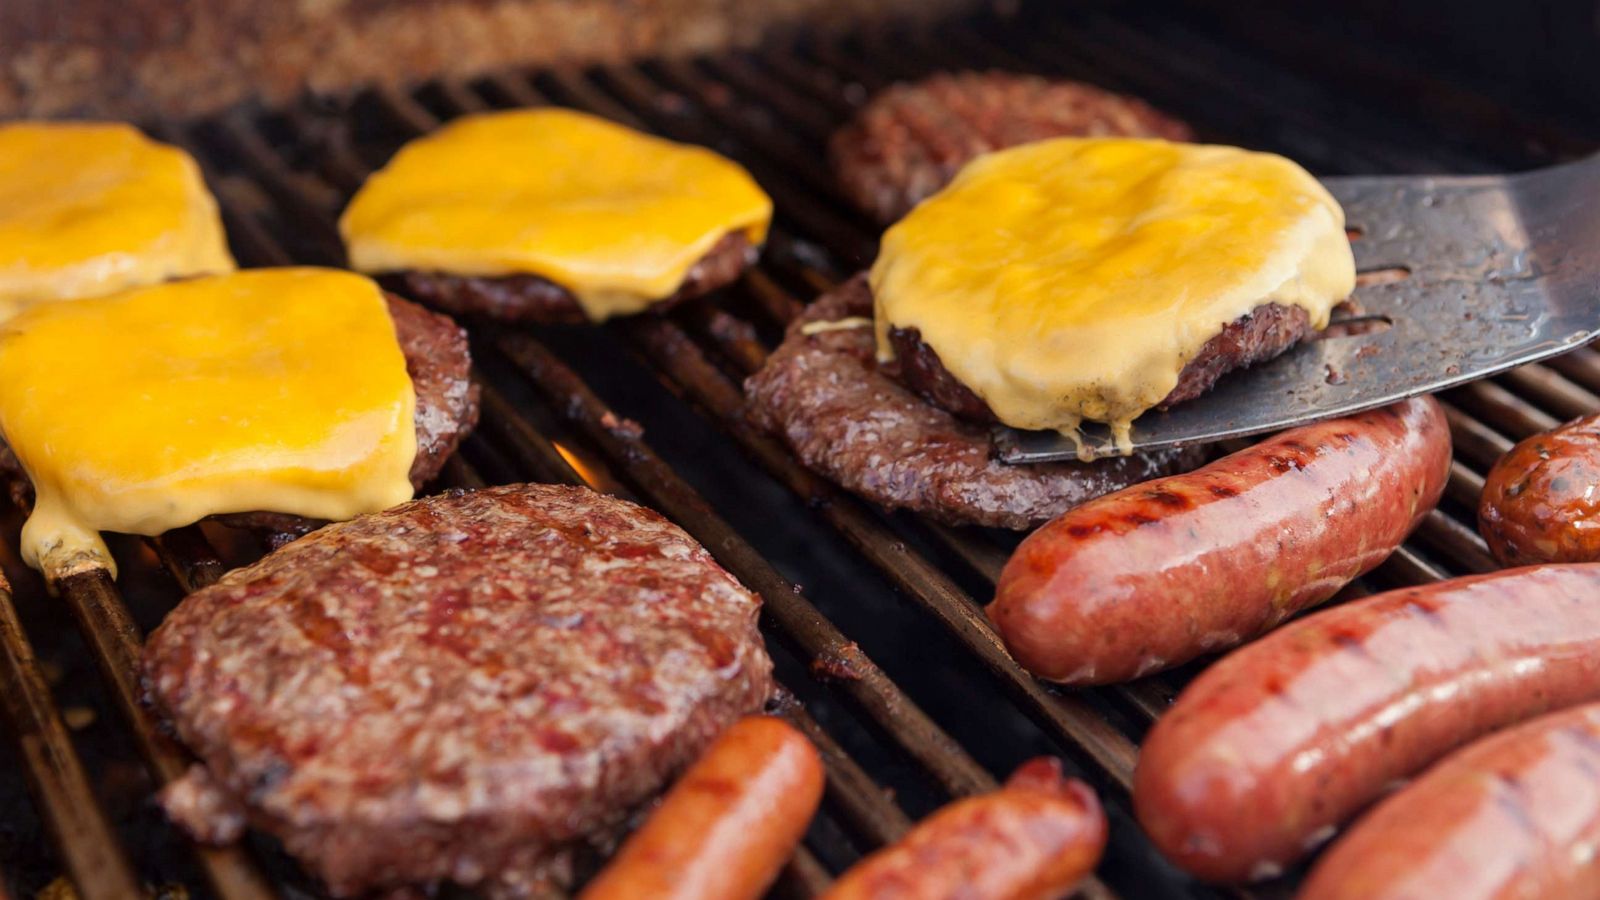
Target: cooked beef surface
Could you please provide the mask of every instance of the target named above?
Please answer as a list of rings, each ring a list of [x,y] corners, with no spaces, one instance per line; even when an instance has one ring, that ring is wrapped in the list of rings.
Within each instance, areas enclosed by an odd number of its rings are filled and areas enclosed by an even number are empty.
[[[1272,303],[1262,305],[1222,328],[1181,371],[1175,388],[1157,405],[1163,409],[1201,395],[1227,372],[1276,357],[1314,332],[1305,309]],[[997,420],[987,404],[945,368],[936,351],[922,340],[918,328],[892,328],[889,337],[896,354],[901,380],[928,400],[961,417],[978,422],[991,423]]]
[[[790,326],[782,344],[745,386],[751,419],[783,439],[808,467],[884,507],[910,509],[949,523],[1026,529],[1094,497],[1199,464],[1203,452],[1197,448],[1094,461],[1011,466],[993,459],[989,428],[961,420],[922,399],[876,363],[873,331],[869,324],[805,333],[806,325],[873,316],[872,297],[864,276],[857,276],[816,301]]]
[[[455,275],[441,272],[409,271],[397,276],[403,292],[433,306],[458,315],[480,315],[500,320],[546,324],[579,324],[589,321],[570,290],[540,276],[522,275],[489,277]],[[733,282],[756,259],[757,251],[743,232],[730,232],[688,271],[680,290],[650,307],[655,311],[664,311],[684,301],[710,292]]]
[[[419,489],[436,477],[451,454],[476,425],[479,413],[479,388],[470,381],[471,362],[466,332],[447,316],[429,311],[417,304],[389,294],[385,296],[416,396],[414,418],[418,449],[409,474],[413,485]],[[320,526],[322,522],[276,512],[250,512],[222,515],[215,518],[231,526],[252,528],[284,536],[297,536]],[[33,489],[10,448],[0,441],[0,478],[14,502],[24,508],[32,506]]]
[[[143,660],[148,699],[202,763],[160,797],[170,817],[203,841],[234,840],[246,821],[272,834],[338,897],[390,886],[450,881],[517,896],[540,885],[566,846],[615,825],[655,793],[737,717],[759,709],[771,692],[770,664],[756,626],[760,601],[717,565],[700,545],[657,513],[580,487],[514,485],[431,497],[316,531],[185,599],[150,637]]]
[[[1142,101],[1080,83],[998,72],[939,73],[919,82],[897,84],[879,93],[831,140],[830,152],[835,173],[847,198],[884,224],[897,220],[919,202],[945,186],[966,162],[981,154],[1047,138],[1069,136],[1120,136],[1191,140],[1193,134],[1187,125],[1155,110]]]

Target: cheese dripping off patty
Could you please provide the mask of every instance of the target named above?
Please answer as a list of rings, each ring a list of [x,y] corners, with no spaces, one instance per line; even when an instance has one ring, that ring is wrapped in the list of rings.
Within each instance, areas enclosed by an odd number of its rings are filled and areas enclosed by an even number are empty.
[[[129,290],[100,298],[37,305],[0,326],[0,431],[32,481],[38,499],[21,535],[24,560],[55,578],[110,561],[99,531],[153,535],[216,514],[263,510],[337,521],[386,508],[412,497],[408,475],[415,453],[414,392],[383,295],[371,280],[348,272],[300,268],[255,270]]]
[[[754,245],[763,242],[772,212],[771,202],[742,167],[711,151],[654,138],[592,116],[561,109],[538,109],[468,116],[406,146],[361,188],[339,222],[353,267],[365,272],[432,271],[471,276],[536,275],[570,290],[591,321],[638,312],[679,290],[691,268],[728,234],[743,231]]]
[[[1125,448],[1131,422],[1170,394],[1183,368],[1224,326],[1265,303],[1301,307],[1318,330],[1355,285],[1354,265],[1340,206],[1310,174],[1284,157],[1229,147],[1171,143],[1157,140],[1062,138],[990,154],[969,163],[946,189],[924,202],[887,232],[871,275],[880,358],[893,359],[887,333],[893,328],[916,328],[950,373],[984,400],[1002,423],[1020,429],[1058,430],[1074,438],[1083,420],[1106,422]]]
[[[195,161],[179,149],[149,140],[134,128],[122,124],[21,122],[0,126],[0,321],[39,301],[95,296],[176,277],[227,272],[234,270],[215,202],[204,185]]]

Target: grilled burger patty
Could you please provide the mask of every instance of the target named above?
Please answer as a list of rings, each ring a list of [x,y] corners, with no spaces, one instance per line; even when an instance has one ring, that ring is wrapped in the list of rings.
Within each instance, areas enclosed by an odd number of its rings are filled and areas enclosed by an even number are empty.
[[[480,315],[500,320],[544,324],[580,324],[589,321],[569,289],[541,277],[532,275],[496,276],[463,276],[437,272],[403,272],[396,277],[405,294],[457,315]],[[757,251],[743,232],[731,232],[723,237],[703,258],[690,269],[678,291],[653,305],[652,310],[663,311],[683,301],[703,295],[733,282],[756,259]]]
[[[770,664],[755,624],[760,604],[687,535],[655,512],[574,486],[516,485],[426,498],[318,531],[186,598],[150,637],[143,660],[148,698],[202,762],[161,795],[168,815],[202,841],[235,840],[247,821],[273,835],[338,897],[382,887],[452,881],[518,896],[559,875],[561,852],[568,844],[614,827],[739,716],[760,708],[771,691]]]
[[[807,466],[883,507],[912,509],[949,523],[1024,529],[1052,518],[1089,499],[1153,478],[1190,468],[1203,459],[1196,448],[1093,461],[1011,466],[995,461],[988,428],[961,420],[925,401],[895,379],[901,374],[876,364],[871,293],[864,276],[857,276],[816,301],[790,326],[782,344],[745,386],[751,419],[787,442]],[[811,323],[841,322],[852,317],[864,320],[856,325],[804,333]]]
[[[418,448],[409,474],[412,484],[419,489],[434,479],[462,440],[473,430],[479,417],[478,388],[470,381],[470,359],[466,332],[447,316],[432,312],[416,304],[387,293],[388,308],[416,395],[414,418]],[[287,535],[302,534],[322,523],[283,513],[247,512],[215,517],[231,526],[255,528]],[[32,505],[33,489],[10,448],[0,441],[0,475],[16,505],[26,508]]]
[[[847,198],[884,224],[899,219],[917,203],[945,186],[966,162],[983,153],[1053,137],[1074,136],[1152,137],[1178,141],[1193,139],[1188,125],[1158,112],[1140,100],[1080,83],[998,72],[939,73],[916,83],[897,84],[876,95],[830,142],[830,154],[836,176]]]
[[[1177,384],[1156,408],[1163,409],[1205,394],[1224,373],[1278,356],[1314,332],[1308,313],[1302,308],[1272,303],[1262,305],[1222,328],[1180,372]],[[888,334],[898,360],[900,380],[931,402],[965,419],[986,423],[997,421],[987,404],[946,369],[934,349],[922,341],[918,328],[892,328]]]

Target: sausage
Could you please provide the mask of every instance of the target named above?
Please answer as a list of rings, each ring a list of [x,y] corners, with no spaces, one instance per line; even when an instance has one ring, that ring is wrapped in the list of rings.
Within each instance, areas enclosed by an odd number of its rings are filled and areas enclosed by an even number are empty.
[[[1600,563],[1517,569],[1392,591],[1318,613],[1236,651],[1201,674],[1148,733],[1135,773],[1133,799],[1137,818],[1156,845],[1177,864],[1205,880],[1234,881],[1271,876],[1332,834],[1336,827],[1380,795],[1389,786],[1472,738],[1544,712],[1600,698]]]
[[[1348,582],[1382,562],[1437,502],[1449,474],[1452,443],[1442,409],[1430,398],[1419,398],[1361,414],[1293,429],[1187,474],[1159,479],[1093,500],[1063,514],[1023,541],[1003,570],[988,613],[1016,660],[1040,678],[1072,684],[1100,684],[1127,680],[1241,643],[1274,627],[1294,613],[1328,599]]]
[[[1409,786],[1379,804],[1318,862],[1300,894],[1300,900],[1426,900],[1445,897],[1466,900],[1518,897],[1582,900],[1600,896],[1600,705],[1588,705],[1544,717],[1477,742],[1442,761]]]
[[[846,872],[823,896],[823,900],[1051,900],[1062,896],[1096,867],[1108,837],[1106,819],[1094,792],[1079,780],[1063,778],[1058,759],[1038,758],[1023,764],[1000,790],[951,803],[922,821],[897,842],[868,856]]]
[[[579,900],[629,900],[644,897],[666,900],[756,900],[766,891],[803,836],[820,801],[824,780],[821,758],[805,736],[778,718],[759,716],[740,720],[726,730],[671,788],[658,808],[624,844],[610,863],[583,889]]]
[[[1600,495],[1594,488],[1600,481],[1600,414],[1575,420],[1552,431],[1534,435],[1516,445],[1493,466],[1485,481],[1479,508],[1479,529],[1495,559],[1506,566],[1554,562],[1579,562],[1600,561]]]

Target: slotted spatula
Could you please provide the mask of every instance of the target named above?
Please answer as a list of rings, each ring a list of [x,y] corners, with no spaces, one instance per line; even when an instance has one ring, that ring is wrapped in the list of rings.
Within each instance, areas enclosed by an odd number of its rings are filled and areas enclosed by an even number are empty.
[[[1580,161],[1511,176],[1341,177],[1324,180],[1346,212],[1358,272],[1387,274],[1358,286],[1355,296],[1365,319],[1389,328],[1308,342],[1269,362],[1224,376],[1211,392],[1163,412],[1148,412],[1132,424],[1134,450],[1151,450],[1242,437],[1381,406],[1411,396],[1438,391],[1560,353],[1600,336],[1600,154]],[[1077,445],[1056,433],[996,429],[999,458],[1013,464],[1078,458]],[[1098,457],[1118,453],[1103,426],[1085,426],[1085,444]]]

